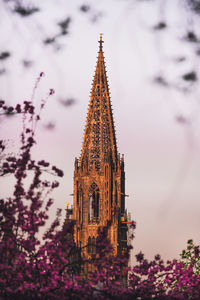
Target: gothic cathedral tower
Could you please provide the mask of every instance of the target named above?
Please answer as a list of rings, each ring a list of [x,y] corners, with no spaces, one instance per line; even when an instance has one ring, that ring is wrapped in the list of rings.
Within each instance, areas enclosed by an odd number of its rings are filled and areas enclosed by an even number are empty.
[[[88,112],[81,155],[79,160],[75,158],[74,183],[74,194],[73,217],[75,221],[74,238],[75,244],[82,249],[82,254],[85,258],[94,251],[98,228],[107,224],[107,220],[111,222],[111,226],[109,232],[109,238],[113,246],[115,255],[120,255],[121,251],[127,246],[127,215],[125,209],[125,183],[124,158],[118,153],[110,97],[103,52],[103,44],[102,35],[100,35],[98,56],[94,78],[91,92]]]

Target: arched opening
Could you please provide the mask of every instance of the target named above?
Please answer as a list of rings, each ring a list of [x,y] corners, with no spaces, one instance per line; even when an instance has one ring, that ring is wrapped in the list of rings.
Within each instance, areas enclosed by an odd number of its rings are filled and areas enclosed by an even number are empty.
[[[92,241],[90,236],[88,239],[88,253],[90,254],[92,251]]]
[[[89,204],[88,202],[89,207],[89,211],[88,216],[89,222],[98,222],[99,220],[99,205],[100,197],[99,190],[98,186],[94,183],[93,183],[90,188],[89,191]]]
[[[116,207],[118,203],[118,199],[117,188],[117,181],[115,181],[115,203]]]
[[[92,239],[92,252],[93,254],[96,253],[96,241],[94,236]]]
[[[96,242],[95,237],[91,238],[90,236],[88,239],[88,254],[94,254],[96,251]]]

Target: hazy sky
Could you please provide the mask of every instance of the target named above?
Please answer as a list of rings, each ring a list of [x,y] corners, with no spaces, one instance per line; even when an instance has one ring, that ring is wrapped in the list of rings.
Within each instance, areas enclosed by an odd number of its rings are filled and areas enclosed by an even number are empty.
[[[141,250],[150,258],[158,252],[166,259],[176,257],[186,245],[188,239],[193,238],[196,243],[200,243],[200,216],[200,194],[199,185],[200,167],[199,150],[200,146],[199,131],[199,91],[197,86],[192,93],[184,93],[177,89],[161,87],[153,82],[153,77],[164,74],[170,82],[175,83],[178,77],[194,68],[198,72],[199,63],[192,50],[181,38],[187,28],[195,25],[192,15],[179,5],[180,1],[166,1],[165,7],[156,5],[157,1],[150,1],[139,3],[135,1],[87,1],[93,5],[87,13],[82,13],[78,10],[83,1],[59,1],[43,1],[43,11],[27,19],[21,19],[16,15],[9,15],[5,9],[1,10],[0,27],[1,51],[10,50],[12,55],[7,65],[3,62],[1,67],[8,66],[7,74],[0,77],[0,97],[13,104],[30,98],[36,78],[41,71],[45,71],[45,76],[38,87],[35,98],[37,104],[50,88],[55,88],[55,94],[48,102],[42,117],[43,121],[37,131],[38,141],[34,153],[36,158],[48,160],[64,170],[65,175],[61,181],[61,186],[55,193],[54,215],[56,206],[65,209],[66,200],[72,204],[74,158],[80,156],[90,91],[96,63],[99,33],[104,33],[104,52],[111,94],[118,147],[119,152],[125,154],[126,188],[126,206],[137,223],[136,237],[133,243],[135,253]],[[68,35],[60,40],[62,48],[56,51],[52,45],[42,46],[43,36],[51,36],[56,30],[55,22],[70,15],[72,20]],[[12,120],[1,121],[1,137],[10,138],[10,152],[16,148],[16,138],[20,132],[20,118],[16,117]],[[12,179],[8,177],[0,180],[2,195],[9,195]],[[164,32],[156,32],[152,28],[162,20],[167,20],[170,24]],[[68,108],[61,105],[59,99],[76,98],[76,104]],[[23,69],[21,62],[24,58],[34,62],[31,68]],[[184,56],[188,59],[181,66],[174,63],[179,56]],[[43,126],[49,122],[55,123],[55,130],[48,131]],[[187,124],[179,122],[181,116],[189,120]],[[178,87],[182,87],[180,81]]]

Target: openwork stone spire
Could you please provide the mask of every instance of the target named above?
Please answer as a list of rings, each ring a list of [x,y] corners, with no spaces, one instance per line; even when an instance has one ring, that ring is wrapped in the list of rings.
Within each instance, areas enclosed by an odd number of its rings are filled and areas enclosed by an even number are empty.
[[[117,150],[114,125],[108,85],[103,54],[103,44],[102,35],[100,35],[99,48],[96,67],[91,93],[83,143],[81,156],[79,161],[75,157],[74,180],[74,186],[73,193],[74,197],[73,208],[73,218],[75,222],[74,229],[74,241],[76,245],[81,251],[81,256],[86,259],[92,255],[95,251],[95,245],[99,228],[110,223],[108,236],[113,247],[113,254],[121,256],[122,251],[127,248],[127,214],[125,208],[125,181],[124,158],[118,154]],[[86,267],[85,273],[88,272]]]
[[[117,162],[117,150],[113,118],[108,84],[104,59],[103,50],[103,45],[102,34],[100,34],[99,47],[96,68],[91,92],[88,112],[81,155],[80,160],[80,165],[90,170],[90,169],[95,167],[96,170],[100,171],[103,165],[102,163],[107,159],[112,159],[112,161],[116,166]]]

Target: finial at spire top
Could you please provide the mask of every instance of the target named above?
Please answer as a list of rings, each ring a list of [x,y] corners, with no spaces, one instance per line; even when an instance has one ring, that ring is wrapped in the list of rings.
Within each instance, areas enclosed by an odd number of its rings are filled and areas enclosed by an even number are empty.
[[[99,50],[102,51],[102,45],[104,41],[102,39],[103,33],[100,33],[100,40],[98,41],[100,45],[100,46]]]

